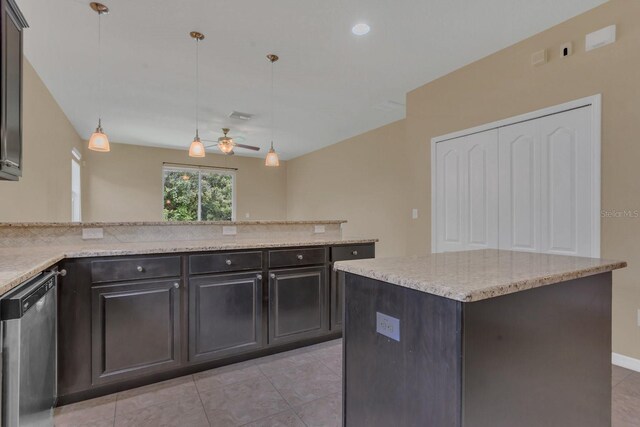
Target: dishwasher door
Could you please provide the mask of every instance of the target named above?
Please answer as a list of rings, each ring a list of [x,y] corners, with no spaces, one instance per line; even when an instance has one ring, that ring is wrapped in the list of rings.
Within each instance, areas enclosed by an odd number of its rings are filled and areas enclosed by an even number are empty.
[[[56,402],[57,386],[57,306],[56,273],[52,272],[27,283],[3,299],[1,304],[3,323],[4,353],[3,382],[4,388],[3,405],[3,427],[37,426],[53,426],[53,409]]]

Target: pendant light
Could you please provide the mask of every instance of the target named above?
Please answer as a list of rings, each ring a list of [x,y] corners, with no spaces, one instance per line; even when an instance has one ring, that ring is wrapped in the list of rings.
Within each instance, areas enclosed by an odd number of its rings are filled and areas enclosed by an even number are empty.
[[[101,53],[101,15],[109,13],[108,7],[100,3],[92,2],[90,5],[91,9],[98,13],[98,61],[99,81],[98,114],[98,125],[95,131],[91,136],[88,143],[88,148],[91,150],[101,152],[110,152],[110,147],[107,135],[105,134],[101,125],[103,86],[102,78]]]
[[[189,150],[189,157],[205,157],[205,148],[199,137],[199,129],[198,131],[199,123],[199,42],[205,38],[203,34],[193,30],[190,35],[196,42],[196,118],[196,130],[194,139],[191,144]]]
[[[271,63],[271,145],[268,153],[265,160],[265,166],[272,167],[279,167],[279,160],[278,155],[275,151],[273,147],[274,123],[274,63],[280,58],[274,54],[270,54],[266,57]]]

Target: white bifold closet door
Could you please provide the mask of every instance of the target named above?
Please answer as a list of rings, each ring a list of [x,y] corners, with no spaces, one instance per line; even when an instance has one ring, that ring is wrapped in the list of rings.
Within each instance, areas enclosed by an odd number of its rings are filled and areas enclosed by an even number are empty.
[[[580,256],[592,256],[592,221],[594,217],[592,194],[594,167],[592,159],[592,139],[590,135],[590,112],[588,106],[505,127],[499,129],[499,245],[500,249],[508,249]]]
[[[594,222],[599,220],[594,194],[595,174],[599,167],[595,162],[591,129],[591,107],[584,107],[437,143],[435,151],[435,235],[436,251],[454,251],[485,248],[495,248],[583,256],[598,256],[598,250],[594,242]]]
[[[436,175],[437,186],[436,213],[438,251],[457,251],[469,249],[494,248],[498,246],[498,133],[495,129],[439,143],[436,146],[436,160],[437,164]]]

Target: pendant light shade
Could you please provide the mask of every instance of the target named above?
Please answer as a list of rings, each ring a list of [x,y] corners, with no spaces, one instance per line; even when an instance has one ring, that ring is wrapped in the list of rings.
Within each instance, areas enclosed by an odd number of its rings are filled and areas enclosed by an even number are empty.
[[[196,130],[194,139],[191,144],[189,150],[189,156],[191,157],[200,158],[205,157],[205,148],[199,137],[199,133],[198,129],[199,125],[199,42],[205,38],[203,34],[193,30],[189,35],[196,43],[196,62],[195,66],[196,82],[196,103],[195,107]]]
[[[87,147],[91,150],[101,152],[109,152],[110,148],[109,141],[107,135],[103,131],[99,120],[98,126],[95,131],[91,136]]]
[[[278,155],[274,149],[273,145],[274,125],[274,63],[280,58],[274,54],[270,54],[266,57],[271,63],[271,145],[267,155],[265,159],[265,166],[270,167],[278,167],[280,163]]]
[[[265,162],[265,166],[274,167],[278,167],[280,163],[279,162],[279,158],[273,147],[273,142],[269,151],[266,157]]]
[[[99,85],[98,106],[99,104],[98,125],[95,131],[90,137],[88,145],[88,149],[100,152],[110,152],[110,147],[108,137],[104,132],[101,125],[102,105],[102,76],[101,53],[101,15],[109,13],[108,7],[100,3],[92,2],[90,5],[91,9],[98,13],[98,59]]]
[[[205,157],[205,148],[199,137],[196,136],[190,146],[189,151],[189,156],[198,158],[199,157]]]

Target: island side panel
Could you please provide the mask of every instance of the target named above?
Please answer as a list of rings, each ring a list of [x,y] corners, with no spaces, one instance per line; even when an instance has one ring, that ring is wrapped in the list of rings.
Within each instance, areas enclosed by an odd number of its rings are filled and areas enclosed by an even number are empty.
[[[596,427],[611,426],[611,272],[601,274],[463,305],[464,357],[463,361],[464,407],[463,421],[465,427],[510,427],[569,426]]]
[[[432,295],[352,274],[345,273],[344,372],[344,385],[343,418],[345,427],[373,427],[404,426],[459,427],[461,423],[461,303],[456,301]],[[376,311],[399,319],[400,341],[396,341],[376,332]]]

